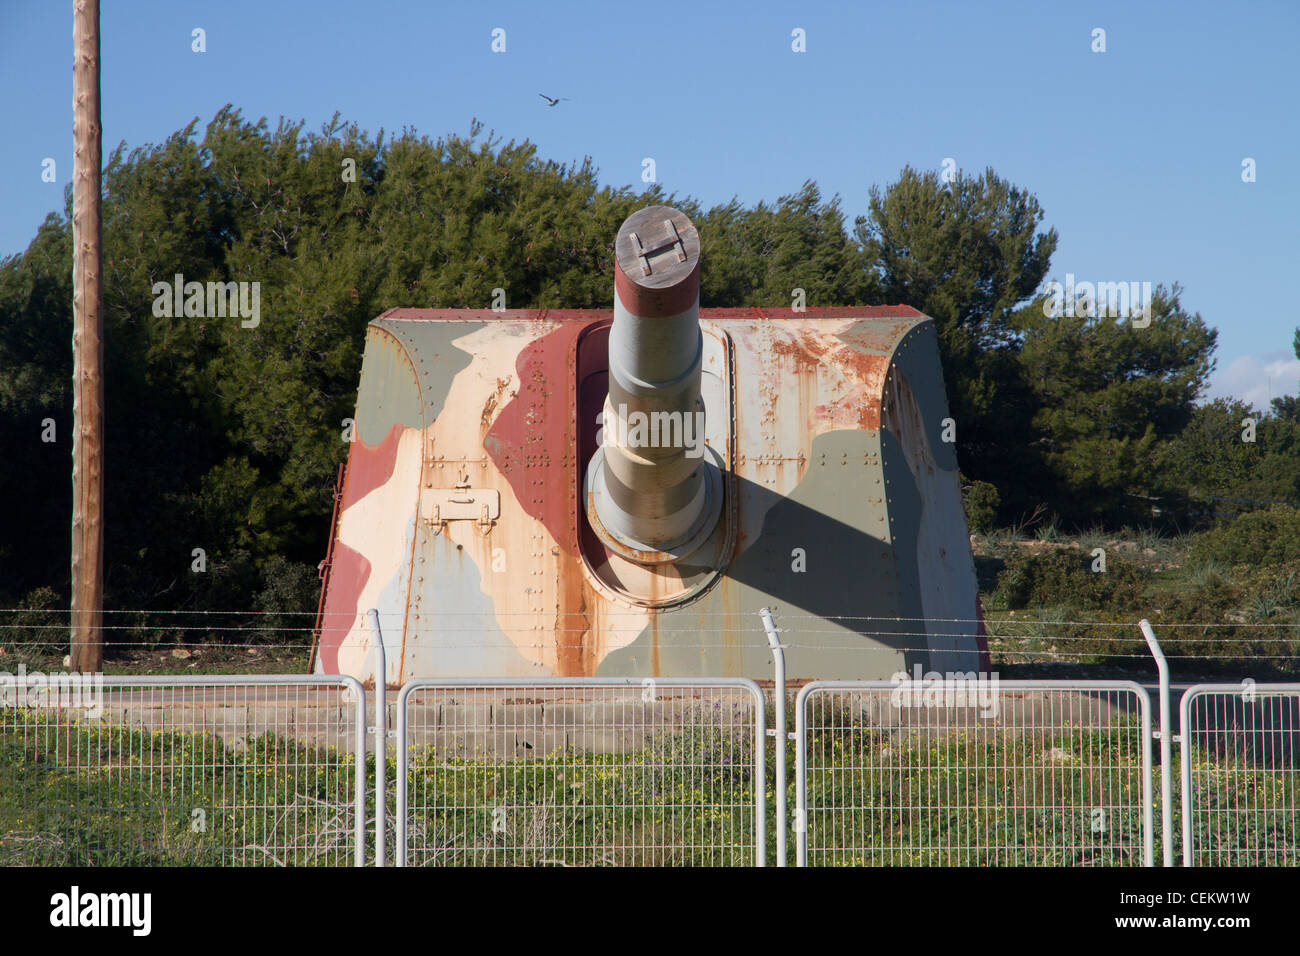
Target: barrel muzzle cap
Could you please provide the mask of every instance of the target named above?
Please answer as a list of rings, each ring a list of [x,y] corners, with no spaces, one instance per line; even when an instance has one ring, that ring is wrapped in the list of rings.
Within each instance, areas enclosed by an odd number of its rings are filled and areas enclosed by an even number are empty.
[[[698,302],[700,277],[700,242],[697,230],[685,214],[671,206],[657,205],[638,210],[625,220],[616,236],[615,255],[618,264],[615,273],[616,291],[625,308],[631,313],[643,318],[677,316]]]

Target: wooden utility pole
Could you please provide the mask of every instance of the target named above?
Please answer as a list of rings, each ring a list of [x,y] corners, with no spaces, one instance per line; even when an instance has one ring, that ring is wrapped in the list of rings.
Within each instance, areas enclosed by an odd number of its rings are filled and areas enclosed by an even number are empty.
[[[101,132],[99,0],[74,0],[74,168],[72,229],[74,260],[74,364],[73,515],[71,545],[71,667],[75,672],[88,673],[103,670],[103,430],[104,419],[101,222]]]

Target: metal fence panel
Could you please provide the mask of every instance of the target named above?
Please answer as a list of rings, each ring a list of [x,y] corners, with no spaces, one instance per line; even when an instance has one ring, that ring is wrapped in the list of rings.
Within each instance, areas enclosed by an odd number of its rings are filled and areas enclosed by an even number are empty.
[[[364,690],[354,678],[301,676],[118,677],[23,674],[0,676],[0,864],[69,865],[361,865],[364,860],[365,743]]]
[[[397,708],[397,864],[403,865],[763,865],[765,853],[765,722],[763,693],[754,682],[742,679],[590,679],[457,681],[422,679],[405,684]]]
[[[828,681],[806,684],[796,700],[796,825],[799,865],[1078,865],[1153,865],[1150,700],[1144,688],[1129,681],[990,681],[976,684],[874,681]]]
[[[1237,684],[1198,684],[1186,690],[1180,705],[1183,861],[1186,866],[1261,866],[1300,865],[1300,684],[1260,684],[1247,680]]]

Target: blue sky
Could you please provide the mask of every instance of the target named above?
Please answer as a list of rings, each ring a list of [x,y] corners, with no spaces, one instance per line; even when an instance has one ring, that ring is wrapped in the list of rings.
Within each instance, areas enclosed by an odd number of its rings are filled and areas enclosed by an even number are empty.
[[[827,196],[838,192],[850,220],[866,210],[869,187],[890,183],[905,164],[938,169],[948,157],[970,172],[987,167],[1036,194],[1061,237],[1051,275],[1098,281],[1181,282],[1184,304],[1221,331],[1212,395],[1234,394],[1264,405],[1271,396],[1297,393],[1300,366],[1290,348],[1300,311],[1288,295],[1300,261],[1300,57],[1300,2],[971,3],[967,2],[632,3],[248,2],[105,2],[102,21],[104,146],[157,142],[198,116],[201,128],[228,101],[250,116],[303,118],[315,129],[337,110],[369,131],[410,127],[431,135],[467,131],[474,116],[506,139],[532,139],[543,156],[563,161],[592,156],[603,184],[640,186],[642,158],[652,157],[665,188],[713,203],[772,201],[814,178]],[[72,166],[71,4],[49,0],[0,0],[0,129],[0,256],[23,250],[48,211],[59,209]],[[57,160],[58,184],[40,182],[43,158]],[[190,51],[194,27],[206,30],[207,53]],[[492,30],[506,30],[506,53],[492,53]],[[795,27],[806,31],[806,53],[790,50]],[[1092,53],[1093,29],[1105,29],[1106,53]],[[1245,157],[1256,160],[1256,182],[1241,182]],[[570,99],[548,109],[538,91]]]

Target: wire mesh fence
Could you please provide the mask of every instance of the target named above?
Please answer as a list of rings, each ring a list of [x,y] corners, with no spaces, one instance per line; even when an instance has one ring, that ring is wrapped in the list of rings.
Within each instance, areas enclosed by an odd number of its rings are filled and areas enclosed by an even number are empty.
[[[1153,849],[1149,696],[1141,686],[1127,681],[952,681],[941,682],[811,682],[796,700],[796,823],[799,865],[832,866],[946,865],[975,866],[1151,866]]]
[[[787,748],[768,746],[763,691],[743,678],[416,680],[407,683],[395,707],[397,747],[385,759],[387,786],[368,744],[366,693],[352,676],[111,677],[27,672],[27,659],[15,654],[18,674],[0,670],[0,865],[319,865],[380,862],[378,833],[387,833],[388,858],[405,865],[764,865],[782,847],[781,800],[765,781],[780,776]],[[807,685],[796,700],[794,858],[803,865],[1151,865],[1155,838],[1150,700],[1141,686],[1122,680],[999,680],[995,674],[919,675],[908,681],[820,681]],[[1300,865],[1300,685],[1249,681],[1196,685],[1181,700],[1181,762],[1165,761],[1175,792],[1159,800],[1160,823],[1173,827],[1159,845],[1189,865]],[[1162,664],[1160,702],[1170,701]],[[385,826],[370,830],[382,805]]]
[[[1237,684],[1198,684],[1185,691],[1180,708],[1182,837],[1185,866],[1300,866],[1300,684],[1260,684],[1247,680]]]
[[[765,849],[765,726],[763,694],[755,683],[741,679],[626,679],[454,682],[418,679],[405,685],[398,704],[397,861],[400,865],[645,865],[736,866],[763,865]]]
[[[0,680],[0,865],[129,865],[133,866],[358,865],[364,861],[365,731],[362,685],[350,677],[121,677],[21,674]]]

